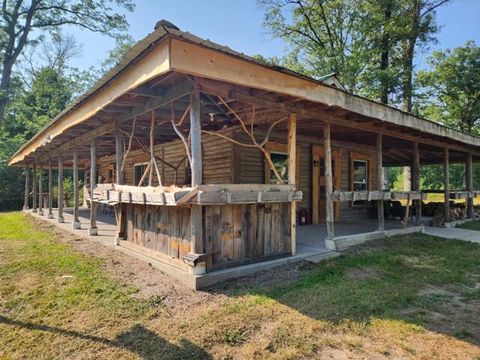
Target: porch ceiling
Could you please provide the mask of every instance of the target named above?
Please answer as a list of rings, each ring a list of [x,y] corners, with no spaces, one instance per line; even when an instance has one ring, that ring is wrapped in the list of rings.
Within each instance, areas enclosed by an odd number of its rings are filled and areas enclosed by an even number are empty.
[[[297,114],[299,139],[321,139],[324,124],[329,121],[332,126],[332,137],[334,141],[365,145],[374,147],[376,133],[384,135],[384,160],[386,165],[402,165],[411,163],[412,142],[419,142],[422,164],[443,162],[443,149],[449,147],[452,162],[463,161],[465,152],[471,152],[476,160],[480,159],[480,139],[475,138],[345,92],[317,81],[260,63],[243,55],[187,34],[170,29],[150,35],[151,47],[144,44],[130,63],[107,79],[119,89],[110,94],[110,86],[91,100],[86,98],[78,115],[68,113],[70,123],[60,131],[53,129],[65,119],[61,117],[47,128],[39,139],[34,138],[11,159],[10,165],[24,166],[36,160],[40,165],[46,165],[49,158],[55,159],[62,155],[65,160],[65,166],[69,166],[74,146],[78,151],[80,160],[89,159],[89,143],[96,138],[98,157],[115,154],[115,131],[123,131],[126,143],[135,123],[135,138],[132,144],[132,150],[140,150],[149,144],[149,135],[152,112],[155,120],[155,144],[163,143],[178,139],[171,123],[172,116],[177,123],[188,108],[190,92],[195,88],[201,92],[201,117],[203,129],[214,131],[239,124],[235,116],[240,116],[248,126],[254,120],[254,126],[259,132],[267,130],[273,122],[285,118],[293,111]],[[282,122],[273,130],[286,136],[286,122]],[[189,116],[178,126],[186,135],[189,127]],[[96,103],[98,96],[106,105],[100,106]],[[159,42],[165,35],[169,35],[169,41]],[[140,80],[147,75],[145,82]]]

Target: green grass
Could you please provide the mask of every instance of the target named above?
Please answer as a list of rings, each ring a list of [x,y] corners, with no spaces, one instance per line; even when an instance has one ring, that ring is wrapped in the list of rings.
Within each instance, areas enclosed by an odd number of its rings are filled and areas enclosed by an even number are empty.
[[[465,229],[480,231],[480,221],[478,220],[471,220],[473,221],[469,221],[462,224],[457,225],[457,227]]]
[[[380,358],[480,358],[480,246],[468,242],[445,240],[420,234],[388,238],[351,249],[343,256],[315,265],[300,265],[300,274],[296,280],[278,281],[272,286],[269,281],[257,282],[255,277],[211,289],[210,295],[186,306],[168,307],[163,296],[155,295],[145,300],[133,296],[138,289],[113,279],[105,269],[103,259],[78,253],[67,243],[60,242],[51,229],[39,228],[29,217],[19,213],[0,213],[0,359],[29,358],[33,354],[40,358],[241,358],[316,358],[321,357]],[[283,269],[269,276],[280,277]],[[182,296],[172,292],[169,297]]]

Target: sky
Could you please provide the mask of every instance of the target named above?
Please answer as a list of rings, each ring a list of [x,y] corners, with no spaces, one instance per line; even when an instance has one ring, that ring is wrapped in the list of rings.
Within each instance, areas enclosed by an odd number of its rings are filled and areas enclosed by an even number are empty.
[[[126,14],[130,27],[129,33],[135,40],[139,40],[152,31],[157,21],[165,19],[173,23],[182,30],[190,32],[200,37],[209,39],[213,41],[249,55],[261,54],[266,57],[281,56],[287,49],[287,45],[281,40],[272,38],[262,26],[263,18],[263,10],[257,4],[256,0],[142,0],[137,2],[135,12]],[[437,49],[451,48],[463,45],[468,40],[475,40],[480,46],[480,22],[478,18],[480,11],[480,0],[454,0],[450,3],[437,11],[437,23],[442,27],[438,36],[438,44],[431,46],[428,52],[421,54],[417,59],[419,67],[423,67],[430,51]],[[113,40],[108,37],[75,28],[65,30],[74,34],[82,47],[82,55],[72,61],[72,65],[83,69],[100,64],[114,44]]]

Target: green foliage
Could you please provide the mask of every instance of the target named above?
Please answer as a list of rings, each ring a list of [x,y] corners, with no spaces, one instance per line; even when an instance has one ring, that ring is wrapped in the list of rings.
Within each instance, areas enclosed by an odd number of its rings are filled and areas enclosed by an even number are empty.
[[[444,51],[435,51],[428,61],[432,70],[419,72],[417,80],[420,91],[418,97],[419,114],[472,135],[480,135],[480,48],[473,41],[469,41],[462,47],[458,47],[452,50],[448,49]]]
[[[419,1],[405,0],[398,1],[388,0],[325,0],[321,1],[307,0],[258,0],[259,4],[265,9],[264,26],[275,36],[283,39],[292,46],[283,59],[273,60],[291,69],[318,78],[334,71],[349,91],[385,103],[399,104],[406,96],[411,103],[414,54],[436,40],[434,36],[438,29],[435,22],[435,9],[447,1],[441,0],[423,0]]]
[[[68,78],[58,70],[51,68],[43,68],[38,71],[33,79],[30,89],[22,87],[17,91],[14,99],[10,102],[3,126],[0,131],[0,210],[19,208],[23,205],[24,174],[23,170],[7,167],[6,163],[16,150],[53,119],[57,114],[63,110],[72,97],[72,79]]]

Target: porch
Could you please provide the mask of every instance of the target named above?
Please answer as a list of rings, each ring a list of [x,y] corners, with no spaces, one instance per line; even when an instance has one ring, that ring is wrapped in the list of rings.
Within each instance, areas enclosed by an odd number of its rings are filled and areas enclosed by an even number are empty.
[[[89,235],[88,229],[90,225],[90,209],[86,207],[79,207],[78,212],[78,217],[80,224],[80,228],[76,229],[72,226],[75,221],[74,208],[63,208],[63,223],[58,223],[58,208],[52,208],[53,217],[41,215],[37,212],[25,211],[37,219],[48,222],[62,230],[83,238],[100,243],[105,246],[114,247],[118,250],[147,262],[191,287],[206,287],[225,280],[251,274],[257,272],[267,270],[277,266],[303,261],[316,262],[338,256],[339,252],[327,249],[325,242],[327,231],[325,224],[298,226],[297,231],[297,255],[283,257],[260,262],[251,263],[232,268],[217,270],[203,274],[195,275],[168,265],[154,256],[137,248],[126,247],[124,241],[115,246],[116,222],[112,211],[97,211],[97,225],[98,233],[94,235]],[[341,249],[370,240],[387,236],[423,231],[423,225],[418,227],[411,222],[404,228],[399,221],[385,220],[385,231],[377,231],[378,223],[375,219],[365,219],[364,221],[352,222],[340,222],[335,224],[337,247]]]

